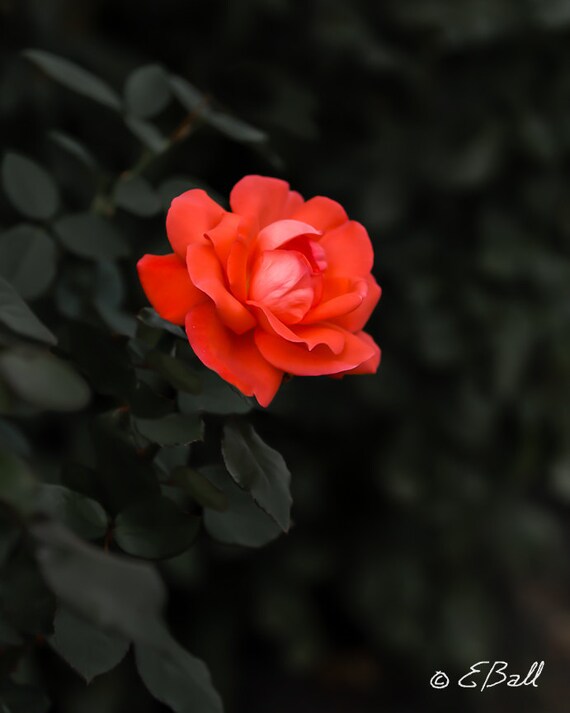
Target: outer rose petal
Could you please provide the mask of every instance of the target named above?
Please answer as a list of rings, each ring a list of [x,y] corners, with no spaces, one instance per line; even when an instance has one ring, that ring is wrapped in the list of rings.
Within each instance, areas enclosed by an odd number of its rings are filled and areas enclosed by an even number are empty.
[[[164,319],[175,324],[184,325],[186,314],[195,306],[206,299],[204,293],[195,287],[191,281],[185,263],[175,254],[163,255],[145,255],[138,261],[137,266],[140,281],[148,299],[158,314]]]
[[[362,304],[353,311],[348,314],[339,316],[333,319],[334,323],[352,332],[358,332],[363,329],[371,314],[379,301],[381,294],[381,288],[377,283],[373,275],[370,274],[365,278],[368,284],[368,291],[362,302]]]
[[[294,375],[305,376],[313,376],[333,374],[355,368],[366,362],[374,356],[375,351],[371,345],[349,332],[345,332],[345,347],[337,356],[327,347],[321,344],[310,351],[301,345],[286,341],[280,338],[267,333],[261,329],[256,329],[254,334],[256,344],[264,358],[276,367]]]
[[[166,220],[166,227],[169,241],[175,253],[185,261],[188,244],[196,243],[203,243],[205,233],[213,228],[220,222],[226,211],[213,200],[201,189],[192,189],[173,199]]]
[[[348,221],[348,217],[344,209],[339,203],[326,197],[316,196],[307,201],[296,211],[291,216],[291,218],[307,223],[324,232],[340,226]]]
[[[230,194],[230,203],[232,211],[252,222],[253,231],[257,226],[257,231],[278,220],[288,217],[287,210],[292,201],[288,183],[280,179],[251,175],[243,178],[235,185]]]
[[[255,320],[249,312],[226,288],[222,271],[218,258],[211,244],[202,245],[197,244],[188,246],[186,262],[190,278],[194,285],[208,295],[214,302],[223,322],[235,332],[241,334],[255,327]]]
[[[304,199],[298,192],[294,191],[290,191],[285,205],[284,214],[285,217],[292,217],[293,213],[297,211],[304,203]]]
[[[191,346],[198,357],[206,366],[215,371],[224,379],[235,386],[247,396],[255,396],[261,406],[267,407],[275,395],[282,381],[283,372],[268,363],[261,355],[254,342],[252,332],[239,336],[226,328],[220,320],[212,303],[205,303],[191,310],[186,319],[187,335]]]
[[[320,243],[325,250],[328,266],[327,275],[331,276],[336,275],[340,276],[363,277],[370,272],[373,264],[373,249],[366,229],[359,223],[355,221],[348,222],[328,232],[321,238]]]
[[[341,377],[345,375],[374,374],[377,372],[380,363],[381,355],[381,350],[369,334],[362,331],[354,335],[369,344],[374,349],[374,353],[372,357],[355,368],[339,374],[337,376]]]

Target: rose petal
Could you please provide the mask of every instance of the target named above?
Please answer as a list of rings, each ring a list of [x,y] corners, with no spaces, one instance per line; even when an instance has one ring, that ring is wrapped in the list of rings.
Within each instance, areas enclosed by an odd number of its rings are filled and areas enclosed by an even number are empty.
[[[304,200],[300,193],[296,191],[289,191],[284,210],[284,217],[292,217],[293,213],[300,209],[303,204],[304,204]]]
[[[379,300],[381,295],[381,288],[377,283],[373,275],[369,274],[365,279],[367,283],[368,287],[367,293],[364,298],[361,305],[351,312],[334,318],[334,323],[347,330],[353,332],[358,332],[363,329]]]
[[[210,303],[205,303],[190,311],[186,320],[186,328],[189,342],[199,359],[208,367],[216,372],[224,379],[236,387],[247,396],[255,396],[260,404],[265,407],[269,405],[281,383],[283,372],[270,365],[261,355],[254,342],[253,332],[239,336],[228,330],[220,320],[214,306]]]
[[[343,294],[339,294],[326,300],[323,300],[309,311],[302,320],[302,324],[312,324],[318,322],[331,320],[349,314],[358,308],[363,302],[368,292],[368,284],[366,280],[356,280],[350,285],[350,290]]]
[[[343,373],[339,376],[349,375],[368,374],[374,374],[377,372],[381,358],[381,351],[380,349],[374,340],[368,333],[362,331],[354,335],[367,343],[374,349],[374,353],[372,357],[358,366]]]
[[[314,290],[312,284],[311,267],[307,259],[300,252],[284,250],[271,250],[262,253],[256,261],[252,270],[249,293],[251,300],[263,304],[282,320],[288,323],[300,321],[310,308],[314,299]]]
[[[258,310],[258,320],[260,325],[265,331],[295,343],[305,344],[311,352],[317,345],[325,345],[335,354],[340,354],[345,347],[345,338],[344,331],[327,325],[300,325],[290,326],[283,323],[279,318],[263,305],[252,301],[247,302]]]
[[[243,333],[255,326],[255,320],[242,303],[237,300],[226,288],[222,269],[217,256],[211,244],[202,245],[201,244],[188,245],[187,254],[187,265],[190,278],[196,287],[208,295],[215,304],[222,321],[235,332],[239,334]]]
[[[204,301],[206,297],[203,292],[196,288],[191,281],[185,264],[175,253],[167,255],[145,255],[138,261],[137,266],[140,282],[149,301],[160,316],[167,321],[180,325],[184,324],[186,314],[197,304]]]
[[[326,345],[319,345],[310,351],[305,347],[270,334],[259,328],[254,331],[255,342],[264,358],[277,368],[295,375],[306,376],[312,376],[332,374],[355,368],[372,358],[375,353],[374,349],[365,341],[348,332],[344,332],[345,344],[344,349],[338,354],[334,354]]]
[[[240,235],[240,226],[242,219],[237,215],[230,213],[225,213],[220,222],[213,228],[207,231],[206,235],[212,242],[221,264],[225,266],[232,247]]]
[[[290,200],[289,184],[283,180],[255,175],[250,175],[243,178],[235,185],[230,194],[230,204],[233,212],[251,221],[256,225],[256,230],[259,231],[267,225],[281,219],[287,217],[287,206]]]
[[[308,235],[320,236],[321,232],[310,225],[296,220],[284,219],[272,223],[260,231],[256,244],[256,249],[260,252],[275,249],[299,236]]]
[[[320,241],[321,245],[325,250],[328,266],[326,275],[337,276],[363,277],[370,272],[373,264],[373,249],[366,229],[359,223],[355,221],[348,222],[324,234]]]
[[[173,199],[166,220],[166,227],[169,241],[175,253],[185,261],[188,244],[201,243],[205,241],[204,234],[213,228],[220,222],[226,211],[213,200],[201,189],[192,189]]]
[[[348,217],[343,207],[335,201],[325,197],[317,196],[308,200],[291,215],[292,218],[309,224],[321,231],[325,232],[337,227],[347,222]]]
[[[242,302],[246,302],[248,289],[248,264],[249,250],[244,240],[238,239],[232,246],[227,260],[226,271],[230,289],[236,298]]]

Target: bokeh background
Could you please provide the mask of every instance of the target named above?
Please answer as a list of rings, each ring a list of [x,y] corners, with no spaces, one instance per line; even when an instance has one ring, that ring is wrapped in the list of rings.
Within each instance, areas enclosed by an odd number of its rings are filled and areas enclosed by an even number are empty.
[[[307,197],[320,193],[336,199],[369,230],[377,256],[374,271],[385,293],[368,328],[384,350],[379,375],[341,380],[295,379],[286,385],[268,411],[255,414],[257,430],[284,454],[293,474],[294,529],[261,551],[217,546],[205,538],[189,555],[161,565],[170,591],[170,620],[177,637],[206,660],[230,713],[421,713],[432,711],[564,713],[570,698],[570,610],[568,606],[568,514],[570,502],[570,0],[242,0],[238,2],[178,0],[0,0],[0,75],[2,144],[42,160],[57,174],[70,205],[82,206],[94,190],[90,179],[45,139],[54,128],[80,138],[108,171],[125,171],[136,161],[140,147],[110,112],[47,81],[19,56],[22,49],[34,46],[74,60],[120,89],[131,71],[154,61],[186,78],[233,114],[268,133],[270,141],[260,149],[202,126],[144,174],[157,186],[165,177],[188,177],[223,197],[244,173],[282,176]],[[161,711],[143,690],[130,659],[88,687],[46,651],[44,664],[58,713]],[[437,668],[456,678],[478,660],[508,660],[513,671],[526,672],[535,659],[547,662],[537,688],[464,691],[452,684],[444,691],[431,691],[428,681]],[[166,246],[162,219],[133,220],[127,228],[140,236],[140,253]],[[127,261],[128,307],[134,312],[146,304]],[[37,437],[53,462],[61,444],[45,423]],[[162,120],[173,127],[174,108]]]

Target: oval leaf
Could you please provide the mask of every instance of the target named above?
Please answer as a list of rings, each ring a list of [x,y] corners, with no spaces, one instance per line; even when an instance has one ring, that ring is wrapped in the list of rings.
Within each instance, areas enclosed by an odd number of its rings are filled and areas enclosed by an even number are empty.
[[[121,662],[128,650],[130,643],[128,639],[115,633],[105,631],[73,612],[65,606],[61,606],[57,611],[54,621],[54,634],[49,640],[50,646],[76,671],[89,683],[97,676],[112,669]]]
[[[45,231],[32,225],[23,224],[14,227],[0,235],[0,275],[6,278],[24,299],[33,299],[41,295],[49,286],[55,276],[56,266],[56,251],[53,241]]]
[[[223,706],[219,696],[213,687],[209,671],[203,662],[194,657],[173,641],[167,651],[161,652],[147,646],[137,645],[135,651],[137,669],[144,683],[153,696],[170,707],[176,713],[223,713]]]
[[[178,100],[190,113],[201,107],[206,108],[208,101],[205,95],[184,78],[180,76],[174,75],[169,78],[169,82],[172,92]]]
[[[228,509],[229,503],[228,497],[222,490],[217,487],[201,473],[191,468],[183,466],[174,469],[171,475],[171,481],[183,490],[197,502],[204,507],[213,509],[223,513]]]
[[[263,143],[267,142],[268,138],[267,134],[241,120],[221,112],[209,112],[206,117],[207,123],[228,137],[236,141],[250,144],[253,143]]]
[[[119,181],[115,190],[114,198],[117,205],[122,208],[140,217],[149,217],[155,215],[161,208],[161,203],[157,194],[149,183],[143,178],[139,176],[134,177]]]
[[[124,118],[126,125],[142,144],[155,153],[160,153],[164,151],[168,145],[168,141],[152,123],[133,116],[128,116]]]
[[[0,451],[0,502],[5,503],[9,505],[17,510],[25,512],[29,510],[35,499],[37,488],[37,483],[24,462],[12,454],[4,451]]]
[[[198,517],[185,513],[167,497],[161,497],[132,505],[117,516],[114,532],[115,542],[128,554],[148,559],[161,559],[173,557],[187,550],[197,537],[201,521]]]
[[[161,65],[151,64],[139,68],[130,75],[125,85],[125,103],[128,110],[131,114],[144,119],[153,117],[161,112],[169,102],[171,94],[167,76]]]
[[[105,535],[108,525],[108,518],[103,508],[97,501],[68,489],[62,485],[43,484],[40,488],[38,496],[38,509],[64,524],[77,535],[86,539],[99,539]]]
[[[21,298],[14,288],[4,278],[0,277],[0,322],[17,334],[43,342],[50,345],[54,345],[58,342],[55,337],[40,321]]]
[[[171,414],[159,419],[135,419],[136,428],[140,434],[152,442],[164,446],[168,446],[188,444],[197,441],[203,440],[203,423],[197,415],[193,414],[180,414]]]
[[[78,213],[66,216],[57,221],[54,228],[62,244],[71,252],[83,258],[99,260],[113,260],[127,256],[129,252],[129,247],[124,237],[111,222],[100,216],[92,213]]]
[[[228,500],[228,507],[224,512],[211,509],[204,510],[204,525],[211,537],[222,543],[247,547],[261,547],[276,539],[281,533],[281,529],[269,515],[257,505],[250,494],[238,486],[222,466],[208,466],[201,469],[201,473],[209,480],[211,484],[224,493]]]
[[[179,408],[182,412],[187,413],[203,412],[222,415],[237,414],[245,414],[252,410],[252,401],[230,386],[213,371],[204,371],[199,373],[202,386],[201,392],[196,394],[180,393],[178,399]]]
[[[23,55],[38,67],[53,80],[57,81],[64,86],[78,93],[88,97],[110,108],[121,111],[121,100],[115,91],[101,79],[70,61],[53,54],[40,50],[31,49],[23,52]]]
[[[4,159],[2,166],[2,180],[4,189],[13,206],[24,215],[37,220],[48,220],[56,213],[59,203],[59,196],[57,188],[51,176],[38,164],[26,157],[13,153],[8,153]]]
[[[201,381],[198,375],[191,367],[181,360],[158,351],[154,351],[149,353],[146,359],[147,363],[151,366],[175,388],[185,392],[196,394],[200,393],[202,386]]]
[[[284,531],[288,531],[290,524],[290,513],[292,502],[290,491],[290,473],[281,454],[268,446],[259,436],[250,424],[236,420],[225,425],[222,446],[222,453],[226,467],[236,483],[250,493],[258,504],[275,520]]]
[[[49,138],[57,145],[80,162],[87,168],[91,170],[95,169],[97,166],[97,162],[91,153],[78,141],[74,138],[62,132],[57,131],[53,131],[49,132]]]
[[[39,408],[58,411],[74,411],[82,408],[89,402],[90,392],[86,383],[67,363],[44,350],[19,349],[3,352],[0,356],[0,373],[14,393],[30,404]]]

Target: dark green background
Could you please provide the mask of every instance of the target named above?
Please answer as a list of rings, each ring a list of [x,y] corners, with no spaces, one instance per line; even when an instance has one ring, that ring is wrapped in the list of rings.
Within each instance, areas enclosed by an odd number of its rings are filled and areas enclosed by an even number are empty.
[[[320,193],[334,198],[369,229],[376,255],[374,272],[385,293],[368,328],[384,351],[378,376],[343,379],[293,379],[255,423],[265,439],[284,454],[293,474],[294,527],[291,533],[258,552],[224,548],[202,539],[186,562],[162,567],[170,587],[171,621],[175,634],[208,663],[230,713],[418,713],[426,711],[565,712],[569,697],[570,635],[567,566],[570,489],[570,216],[568,156],[570,148],[570,2],[566,0],[448,0],[184,2],[180,0],[0,0],[1,130],[3,147],[33,156],[56,173],[68,207],[82,208],[94,190],[89,177],[63,161],[46,139],[46,130],[61,129],[81,139],[109,172],[125,171],[137,161],[139,148],[112,113],[45,80],[18,55],[27,46],[50,50],[97,73],[119,90],[132,69],[153,61],[186,77],[232,113],[269,133],[271,151],[242,146],[204,127],[144,174],[155,184],[172,175],[192,176],[226,198],[233,183],[248,172],[282,176],[307,197]],[[48,651],[41,660],[60,713],[154,711],[129,660],[88,688]],[[455,678],[480,659],[510,661],[514,672],[544,658],[547,666],[536,690],[431,691],[428,681],[437,668]],[[67,420],[54,416],[33,425],[31,436],[47,472],[66,449]],[[166,251],[162,218],[129,221],[126,228],[136,239],[135,257],[149,250]],[[145,304],[130,259],[122,263],[132,313]],[[184,115],[170,108],[162,121],[172,128]],[[2,228],[17,221],[3,201]]]

